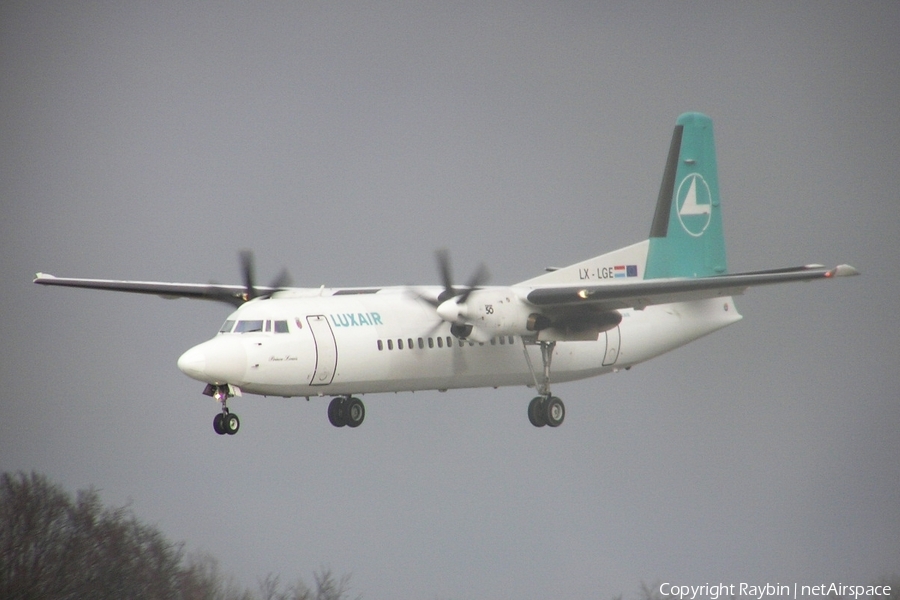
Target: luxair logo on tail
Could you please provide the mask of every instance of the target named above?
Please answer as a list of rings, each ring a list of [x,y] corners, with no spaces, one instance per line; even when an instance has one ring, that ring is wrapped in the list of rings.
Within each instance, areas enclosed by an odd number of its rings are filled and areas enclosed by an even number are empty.
[[[708,185],[700,173],[691,173],[682,180],[676,193],[677,213],[681,225],[686,232],[692,236],[699,237],[705,232],[711,221],[711,193]]]
[[[669,149],[650,235],[644,278],[703,277],[726,273],[727,269],[712,121],[705,115],[698,113],[685,113],[678,118]]]

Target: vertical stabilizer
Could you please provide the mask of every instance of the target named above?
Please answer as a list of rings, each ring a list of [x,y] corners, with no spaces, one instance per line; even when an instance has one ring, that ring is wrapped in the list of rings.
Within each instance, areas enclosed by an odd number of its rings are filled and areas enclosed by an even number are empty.
[[[698,277],[722,274],[727,271],[726,255],[723,231],[712,120],[701,113],[685,113],[677,119],[670,147],[651,230],[644,278]]]

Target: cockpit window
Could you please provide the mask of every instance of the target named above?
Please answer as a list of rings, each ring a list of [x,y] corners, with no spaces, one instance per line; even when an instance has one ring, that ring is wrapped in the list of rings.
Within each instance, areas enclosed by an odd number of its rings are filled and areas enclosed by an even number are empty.
[[[218,333],[239,333],[260,332],[289,333],[289,328],[287,320],[279,320],[275,321],[265,320],[243,320],[239,321],[231,320],[227,320],[220,329]]]
[[[235,333],[262,332],[263,328],[263,320],[249,320],[245,321],[238,321],[237,325],[234,330]]]

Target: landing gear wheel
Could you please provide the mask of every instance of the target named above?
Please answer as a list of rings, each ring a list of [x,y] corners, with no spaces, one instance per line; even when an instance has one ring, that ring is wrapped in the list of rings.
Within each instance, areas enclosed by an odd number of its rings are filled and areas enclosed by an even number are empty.
[[[223,435],[226,433],[223,426],[223,422],[224,414],[223,413],[219,413],[215,415],[213,422],[213,427],[216,434]]]
[[[544,397],[540,396],[536,396],[529,404],[528,409],[528,418],[532,425],[536,427],[544,427],[547,423],[543,406],[544,402]]]
[[[544,415],[546,420],[546,424],[551,427],[557,427],[563,422],[565,415],[565,408],[563,402],[558,397],[552,396],[544,400]]]
[[[227,400],[234,395],[231,390],[231,385],[217,385],[209,384],[203,393],[212,397],[221,404],[221,412],[215,415],[213,422],[213,428],[215,432],[220,435],[234,435],[238,430],[240,426],[240,419],[235,415],[230,413],[227,404]]]
[[[341,397],[336,397],[330,402],[327,413],[330,423],[335,427],[342,427],[348,424],[347,413],[345,405],[345,398]]]
[[[239,429],[240,425],[240,421],[236,414],[230,413],[226,413],[222,415],[222,428],[224,432],[229,435],[234,435]]]
[[[359,398],[351,397],[344,402],[344,414],[347,426],[353,428],[357,427],[362,424],[365,417],[365,408],[363,403]]]

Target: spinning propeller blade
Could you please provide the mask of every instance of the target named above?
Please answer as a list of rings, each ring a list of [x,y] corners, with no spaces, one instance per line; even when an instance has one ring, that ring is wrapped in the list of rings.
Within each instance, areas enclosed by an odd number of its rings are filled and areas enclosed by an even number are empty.
[[[245,249],[240,251],[239,255],[244,287],[244,299],[248,301],[263,295],[269,295],[291,285],[291,279],[289,273],[284,268],[267,288],[257,288],[255,282],[255,275],[254,260],[252,251]]]
[[[246,300],[251,300],[257,296],[255,284],[253,255],[251,251],[246,249],[240,251],[239,255]]]
[[[409,291],[419,300],[428,304],[434,309],[438,320],[432,328],[427,332],[427,336],[433,335],[446,323],[451,324],[451,333],[460,338],[465,338],[466,334],[460,332],[471,331],[471,326],[466,323],[463,315],[466,311],[466,303],[472,292],[480,288],[487,280],[489,276],[487,268],[481,263],[463,287],[457,287],[453,285],[452,271],[448,251],[440,248],[436,253],[437,263],[443,289],[436,298],[429,297],[413,290]]]
[[[480,264],[467,283],[462,289],[453,286],[449,254],[446,249],[441,249],[436,252],[439,271],[444,289],[438,297],[438,304],[442,303],[452,298],[456,298],[458,304],[464,304],[472,292],[487,281],[489,275],[484,263]]]

